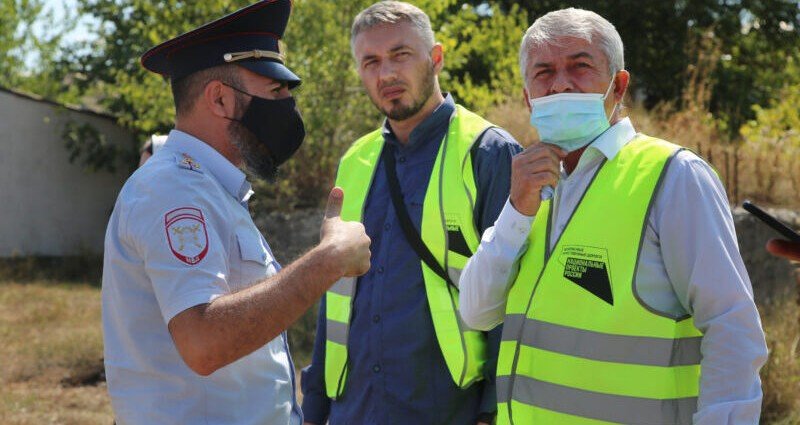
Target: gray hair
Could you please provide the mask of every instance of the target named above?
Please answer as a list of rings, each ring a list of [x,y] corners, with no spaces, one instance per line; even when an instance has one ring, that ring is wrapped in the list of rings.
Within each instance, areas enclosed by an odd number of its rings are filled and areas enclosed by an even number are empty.
[[[615,27],[603,17],[594,12],[575,8],[568,8],[547,13],[535,21],[528,29],[522,39],[519,60],[523,81],[527,81],[526,77],[528,57],[531,50],[544,45],[558,45],[558,39],[564,37],[572,37],[582,39],[591,43],[596,41],[608,60],[610,73],[613,75],[624,69],[624,49],[622,40]]]
[[[351,30],[351,50],[354,54],[354,45],[357,35],[375,26],[383,24],[396,24],[402,22],[408,22],[416,29],[422,38],[428,50],[432,49],[435,43],[435,39],[429,18],[425,12],[413,5],[408,3],[396,1],[383,1],[376,3],[360,12],[355,18]]]

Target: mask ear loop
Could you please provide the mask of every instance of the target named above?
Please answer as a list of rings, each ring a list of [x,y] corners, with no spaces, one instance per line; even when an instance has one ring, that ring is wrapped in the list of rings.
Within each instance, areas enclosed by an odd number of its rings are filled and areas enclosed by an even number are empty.
[[[615,75],[612,77],[606,92],[605,93],[603,97],[603,100],[606,100],[609,94],[611,93],[612,89],[615,85]]]
[[[603,97],[604,102],[606,100],[609,94],[611,94],[612,90],[612,89],[615,85],[615,78],[616,74],[612,76],[609,86]],[[619,106],[619,102],[615,103],[610,115],[612,118],[617,111],[617,107]]]

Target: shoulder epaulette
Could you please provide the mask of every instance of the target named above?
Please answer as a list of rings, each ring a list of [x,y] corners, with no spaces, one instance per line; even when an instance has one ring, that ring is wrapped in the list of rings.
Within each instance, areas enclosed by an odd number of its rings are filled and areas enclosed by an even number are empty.
[[[176,156],[176,160],[179,167],[197,172],[202,173],[202,170],[200,165],[196,160],[186,153],[182,153]]]

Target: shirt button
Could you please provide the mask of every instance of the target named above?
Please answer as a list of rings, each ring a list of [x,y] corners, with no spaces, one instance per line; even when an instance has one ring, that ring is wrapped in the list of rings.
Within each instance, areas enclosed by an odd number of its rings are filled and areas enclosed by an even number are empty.
[[[400,157],[399,157],[398,161],[401,163],[405,163],[406,161],[406,157],[402,156]]]
[[[374,315],[372,319],[374,323],[376,323],[380,322],[380,315],[376,315],[378,314]]]
[[[390,223],[386,223],[384,226],[385,231],[386,230],[389,230],[391,228],[391,224]]]
[[[380,274],[384,273],[384,267],[382,266],[380,266],[377,270],[378,273]]]
[[[381,370],[381,366],[379,364],[375,364],[372,369],[374,373],[379,373]]]

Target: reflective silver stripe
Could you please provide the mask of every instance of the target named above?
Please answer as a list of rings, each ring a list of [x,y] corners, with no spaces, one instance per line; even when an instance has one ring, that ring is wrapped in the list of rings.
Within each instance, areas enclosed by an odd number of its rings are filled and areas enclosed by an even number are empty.
[[[511,376],[506,375],[504,376],[497,376],[495,380],[496,388],[496,395],[498,403],[508,403],[511,399],[511,383],[512,381]]]
[[[522,329],[526,316],[523,314],[510,314],[505,316],[503,324],[502,337],[501,336],[502,341],[514,341],[517,339],[521,329]]]
[[[462,271],[461,269],[456,268],[452,267],[448,267],[448,274],[453,283],[458,287],[460,286],[459,282]]]
[[[619,363],[666,367],[690,365],[699,365],[702,358],[700,348],[702,337],[676,338],[678,339],[618,335],[573,328],[532,319],[519,320],[522,315],[511,315],[506,318],[503,335],[504,339],[508,335],[518,335],[519,327],[525,324],[520,343],[526,346],[593,360]],[[516,327],[517,332],[506,334],[505,327]]]
[[[326,339],[346,346],[348,337],[349,328],[349,324],[335,321],[327,317],[326,324]],[[352,305],[352,299],[355,289],[356,278],[342,278],[333,285],[329,290],[330,292],[351,298],[349,302]]]
[[[335,283],[329,290],[330,292],[335,293],[339,295],[345,296],[352,297],[354,293],[356,278],[342,278]]]
[[[583,390],[550,383],[522,376],[516,376],[514,380],[513,399],[518,402],[554,411],[582,417],[613,422],[632,424],[691,424],[693,415],[697,409],[697,397],[671,399],[653,399],[606,394]],[[508,402],[512,397],[501,389],[509,387],[510,376],[497,377],[498,402],[503,403]]]
[[[326,323],[326,339],[343,345],[347,345],[347,341],[349,328],[349,324],[338,322],[327,318]]]

